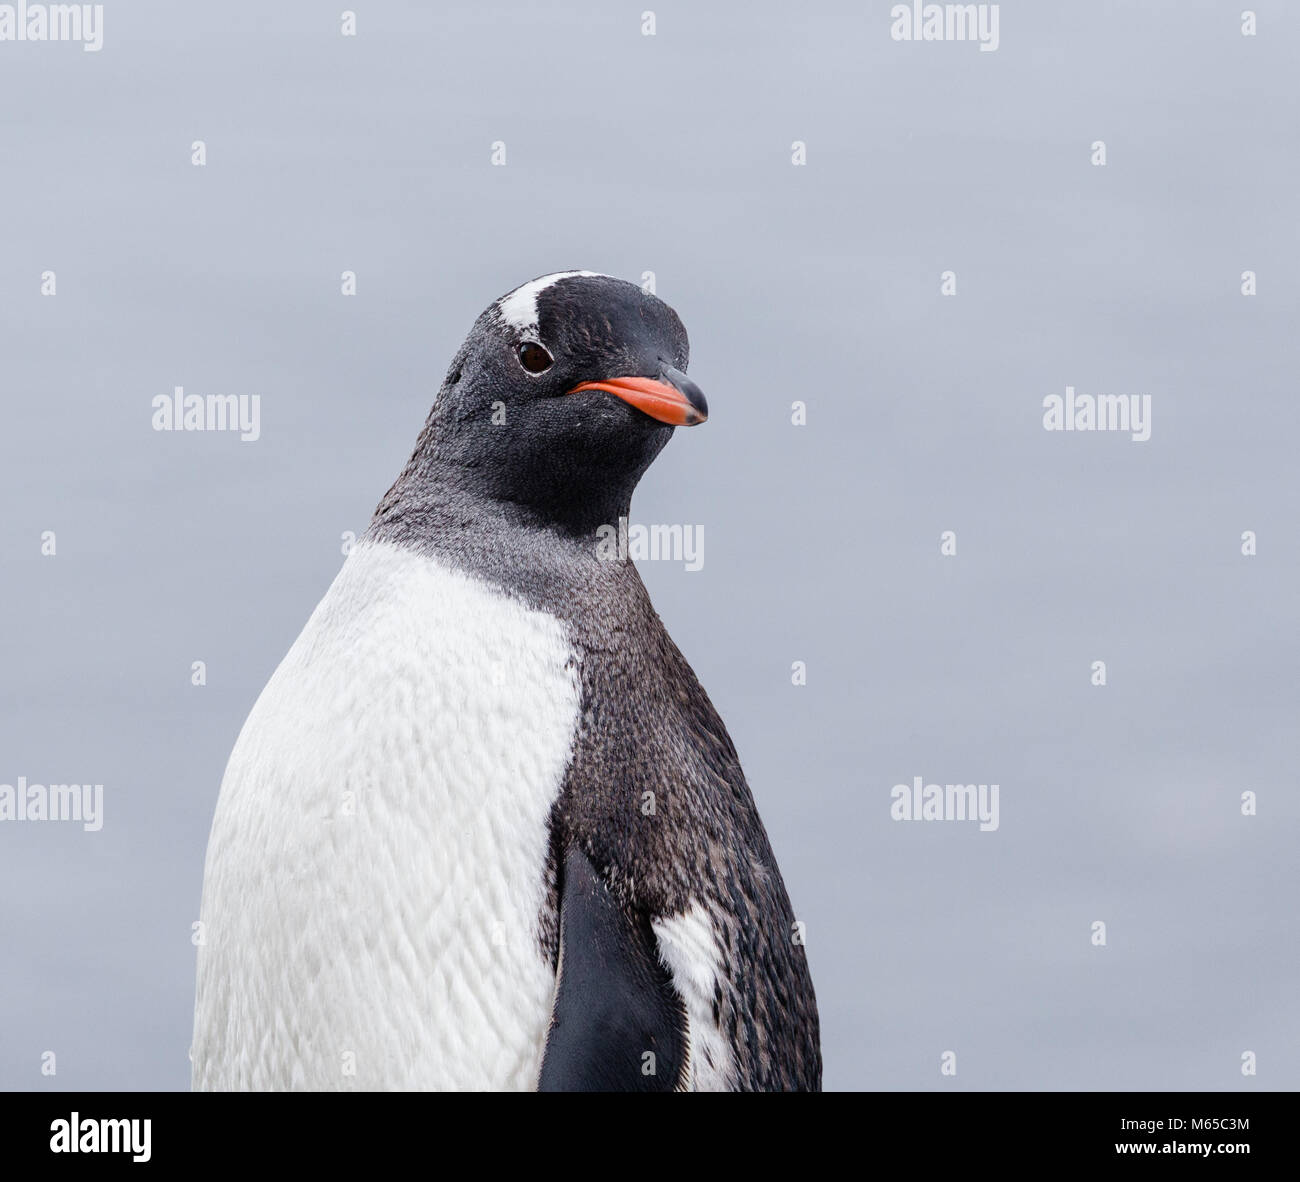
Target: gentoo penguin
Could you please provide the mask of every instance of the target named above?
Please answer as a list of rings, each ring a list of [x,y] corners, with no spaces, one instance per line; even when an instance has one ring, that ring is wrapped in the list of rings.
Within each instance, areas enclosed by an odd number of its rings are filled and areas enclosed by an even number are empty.
[[[200,1089],[818,1090],[822,1076],[818,1018],[802,937],[727,729],[654,610],[635,567],[603,542],[628,511],[634,486],[677,427],[704,421],[708,408],[687,370],[688,337],[674,310],[632,284],[581,270],[533,279],[489,306],[455,357],[409,461],[248,717],[227,764],[207,851],[198,953],[193,1082]]]

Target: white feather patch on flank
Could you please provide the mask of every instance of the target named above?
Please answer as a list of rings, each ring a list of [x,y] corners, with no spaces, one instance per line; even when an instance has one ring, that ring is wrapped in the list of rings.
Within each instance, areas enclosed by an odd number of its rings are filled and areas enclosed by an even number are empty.
[[[689,1088],[695,1091],[729,1091],[733,1064],[730,1046],[713,1016],[713,1003],[722,967],[722,956],[710,915],[702,904],[695,902],[688,910],[678,915],[653,921],[652,927],[658,941],[660,957],[670,972],[674,986],[684,1002],[688,1020],[688,1038],[690,1071]]]
[[[575,277],[608,277],[595,272],[582,270],[554,273],[529,281],[500,299],[496,304],[501,320],[523,334],[535,330],[538,324],[537,300],[541,292],[563,279]]]

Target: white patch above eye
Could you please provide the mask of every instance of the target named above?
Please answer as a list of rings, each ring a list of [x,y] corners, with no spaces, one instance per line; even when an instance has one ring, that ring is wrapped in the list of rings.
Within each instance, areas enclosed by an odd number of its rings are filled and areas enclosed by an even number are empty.
[[[599,273],[582,270],[554,273],[529,281],[497,301],[496,307],[503,322],[521,333],[535,332],[538,324],[537,300],[541,292],[561,280],[574,277],[608,277]]]

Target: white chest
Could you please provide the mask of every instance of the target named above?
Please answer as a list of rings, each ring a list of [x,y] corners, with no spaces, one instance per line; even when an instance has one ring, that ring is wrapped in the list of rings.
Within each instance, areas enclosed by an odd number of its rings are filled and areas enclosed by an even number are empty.
[[[535,1084],[552,1002],[554,975],[539,946],[538,917],[544,902],[549,810],[559,791],[579,711],[579,686],[563,626],[471,578],[388,543],[358,545],[253,708],[231,755],[211,832],[205,874],[193,1058],[196,1088],[527,1088]]]

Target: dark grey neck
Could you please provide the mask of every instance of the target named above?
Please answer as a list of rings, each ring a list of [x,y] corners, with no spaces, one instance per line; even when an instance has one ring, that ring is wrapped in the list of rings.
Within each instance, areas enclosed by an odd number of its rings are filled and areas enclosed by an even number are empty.
[[[480,516],[594,545],[602,526],[616,526],[628,513],[637,482],[668,437],[633,436],[625,442],[626,451],[595,450],[579,437],[559,437],[540,447],[522,431],[485,426],[482,417],[463,419],[434,410],[425,426],[407,466],[379,505],[374,521],[418,523],[434,514],[473,512]]]
[[[608,623],[646,595],[633,563],[608,556],[610,547],[597,532],[601,524],[617,527],[619,514],[627,516],[627,501],[609,507],[610,519],[595,513],[579,527],[572,518],[561,524],[532,505],[486,496],[456,470],[442,471],[427,465],[418,453],[380,503],[365,534],[368,539],[397,544],[437,558],[453,568],[478,576],[531,605],[570,622],[592,609]]]

